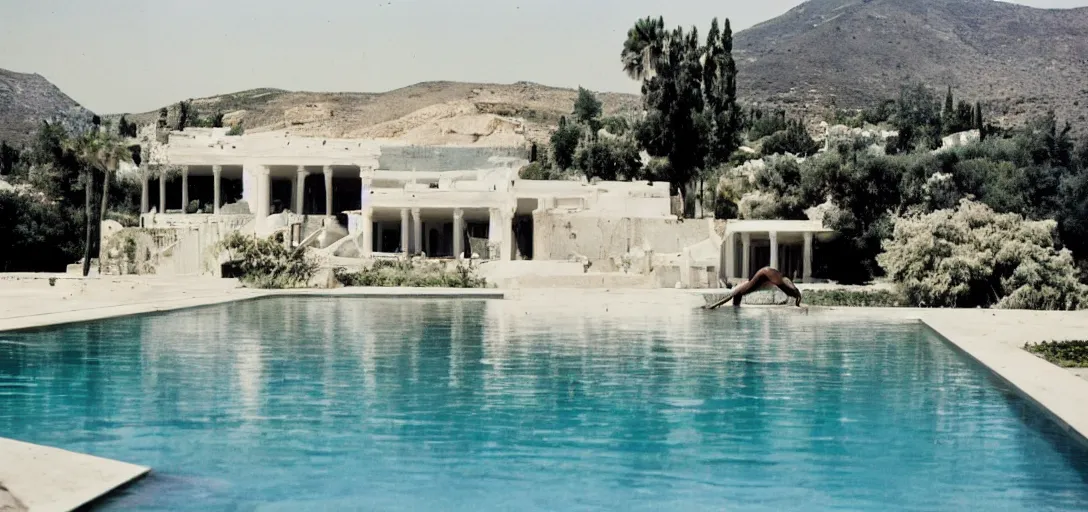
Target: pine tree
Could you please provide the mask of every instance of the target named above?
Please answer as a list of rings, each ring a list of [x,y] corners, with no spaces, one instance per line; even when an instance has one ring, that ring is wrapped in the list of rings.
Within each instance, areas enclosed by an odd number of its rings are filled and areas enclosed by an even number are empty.
[[[593,123],[600,118],[602,109],[602,104],[592,92],[579,86],[578,91],[578,95],[574,105],[573,113],[576,119],[586,125],[592,127]]]

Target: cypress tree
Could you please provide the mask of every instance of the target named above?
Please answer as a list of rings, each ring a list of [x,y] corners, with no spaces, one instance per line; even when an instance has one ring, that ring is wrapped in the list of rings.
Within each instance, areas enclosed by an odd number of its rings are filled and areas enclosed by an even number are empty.
[[[979,132],[979,137],[981,141],[985,136],[985,128],[984,124],[981,104],[980,102],[976,102],[974,110],[974,129],[977,129]]]
[[[948,86],[942,117],[943,133],[946,135],[953,132],[955,128],[955,119],[954,100],[951,86]]]

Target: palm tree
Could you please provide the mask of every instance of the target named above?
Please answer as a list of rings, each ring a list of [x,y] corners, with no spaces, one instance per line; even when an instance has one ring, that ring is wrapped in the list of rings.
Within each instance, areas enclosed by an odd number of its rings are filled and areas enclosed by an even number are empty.
[[[641,80],[653,76],[658,63],[665,53],[665,47],[667,39],[663,18],[646,17],[638,20],[628,33],[621,56],[625,72],[632,80]]]
[[[109,188],[111,174],[116,171],[121,161],[132,161],[132,153],[119,138],[108,130],[100,130],[96,128],[75,140],[71,147],[84,169],[86,230],[85,253],[83,265],[83,277],[89,275],[90,265],[90,256],[93,245],[93,232],[94,218],[92,210],[93,178],[95,169],[101,171],[104,177],[100,210],[98,220],[100,224],[105,218],[108,206]],[[101,260],[98,268],[101,272]]]

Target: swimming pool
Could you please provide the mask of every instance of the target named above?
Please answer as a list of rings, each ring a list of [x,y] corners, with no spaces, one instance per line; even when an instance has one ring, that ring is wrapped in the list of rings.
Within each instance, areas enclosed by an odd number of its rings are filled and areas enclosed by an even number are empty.
[[[0,435],[153,467],[153,474],[101,504],[104,510],[1058,510],[1088,510],[1088,452],[973,363],[912,323],[849,323],[785,309],[614,311],[600,316],[510,308],[504,301],[382,300],[341,298],[272,298],[156,315],[131,317],[18,333],[0,333]]]

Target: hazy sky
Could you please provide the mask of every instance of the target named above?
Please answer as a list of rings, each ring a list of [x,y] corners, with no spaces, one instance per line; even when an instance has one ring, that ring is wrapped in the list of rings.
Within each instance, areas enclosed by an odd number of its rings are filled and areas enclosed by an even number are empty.
[[[663,15],[668,26],[697,24],[704,35],[712,16],[731,18],[735,31],[778,15],[802,2],[795,0],[167,0],[0,0],[0,68],[42,74],[83,105],[99,113],[148,111],[181,99],[262,87],[317,91],[384,91],[431,79],[507,83],[523,80],[564,87],[582,86],[595,90],[638,92],[638,85],[622,74],[618,56],[627,30],[640,16]],[[1083,6],[1088,0],[1018,0],[1024,4],[1047,8]]]

